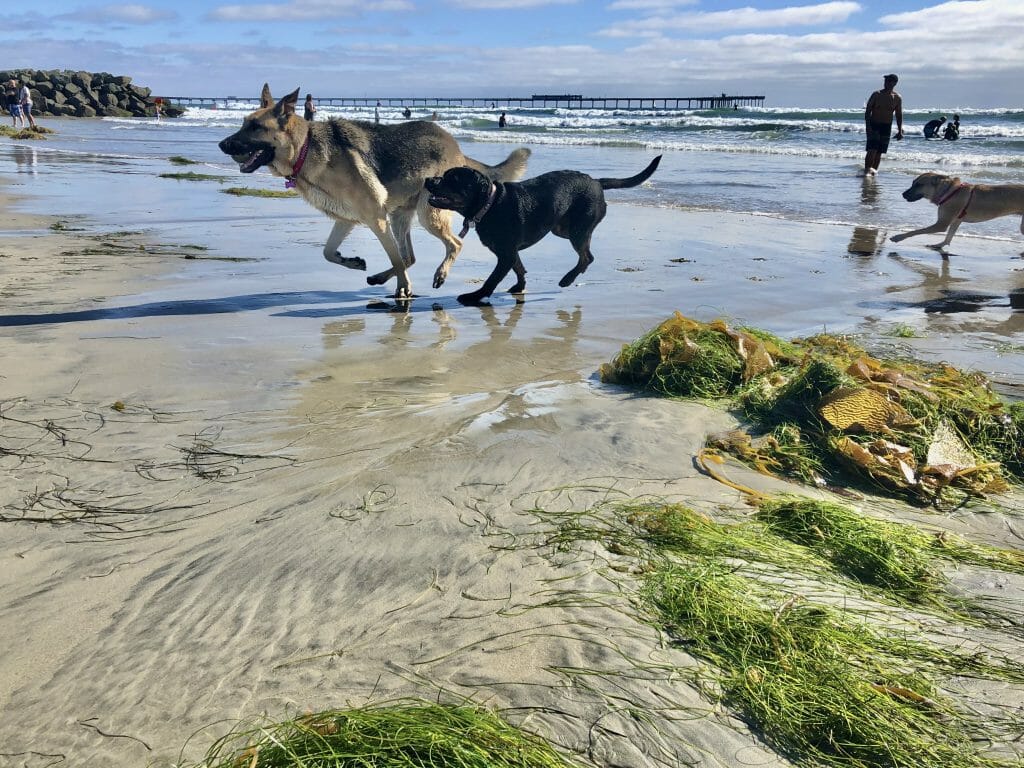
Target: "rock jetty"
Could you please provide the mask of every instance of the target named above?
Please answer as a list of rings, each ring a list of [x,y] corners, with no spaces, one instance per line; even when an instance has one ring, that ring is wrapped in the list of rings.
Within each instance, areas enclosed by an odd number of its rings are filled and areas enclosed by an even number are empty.
[[[130,76],[67,70],[18,70],[0,71],[0,82],[7,82],[12,78],[28,86],[32,94],[33,115],[86,117],[109,116],[156,116],[156,100],[150,88],[134,85]],[[185,110],[161,100],[161,114],[170,117],[178,116]]]

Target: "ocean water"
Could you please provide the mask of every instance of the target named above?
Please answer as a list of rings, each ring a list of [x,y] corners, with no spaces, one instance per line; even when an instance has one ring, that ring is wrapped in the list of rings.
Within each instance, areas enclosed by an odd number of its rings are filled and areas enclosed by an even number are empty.
[[[563,292],[556,284],[573,256],[564,242],[548,237],[523,255],[530,273],[528,300],[571,308],[577,302],[596,302],[620,339],[634,336],[677,308],[704,317],[737,316],[786,335],[893,322],[910,323],[936,340],[966,332],[990,335],[992,348],[1024,332],[1024,272],[1019,218],[1008,217],[961,227],[948,263],[924,247],[937,236],[914,238],[894,249],[887,236],[934,223],[936,208],[926,201],[907,203],[900,194],[921,171],[940,171],[974,182],[1024,183],[1024,109],[961,110],[962,138],[955,142],[925,140],[921,131],[926,121],[953,108],[905,112],[905,140],[892,142],[877,177],[862,178],[864,133],[861,110],[760,108],[716,111],[508,109],[509,128],[497,129],[499,109],[439,107],[438,122],[458,138],[468,156],[493,164],[521,145],[532,149],[527,176],[565,167],[607,178],[637,174],[658,153],[664,159],[651,181],[637,188],[607,192],[612,209],[594,240],[598,263],[578,284]],[[367,288],[363,275],[328,264],[320,255],[331,222],[301,200],[270,200],[219,194],[227,185],[282,190],[284,181],[263,170],[244,176],[216,144],[239,127],[255,102],[232,102],[213,109],[190,109],[179,119],[42,119],[57,132],[41,142],[0,139],[0,173],[26,212],[89,220],[91,228],[146,231],[160,242],[205,245],[213,258],[182,262],[131,306],[170,306],[172,311],[232,311],[300,314],[308,320],[347,313],[361,316],[393,286]],[[433,302],[458,309],[455,295],[493,268],[493,257],[472,234],[447,285],[431,290],[430,277],[440,256],[437,242],[414,226],[418,263],[411,273],[418,296],[412,312],[430,311]],[[368,229],[357,227],[342,248],[366,256],[371,272],[384,268],[386,259]],[[372,110],[320,106],[319,117],[372,118]],[[261,333],[285,333],[292,344],[311,329],[269,322]],[[220,181],[174,181],[159,175],[183,170],[215,175]],[[169,159],[181,155],[198,164],[178,168]],[[636,215],[616,214],[616,204],[633,205]],[[402,120],[397,109],[381,114],[385,122]],[[513,301],[507,294],[494,294],[499,304]]]
[[[619,196],[633,203],[683,209],[733,211],[799,220],[892,228],[921,227],[934,212],[925,202],[909,205],[898,196],[916,174],[931,170],[985,183],[1024,183],[1024,107],[993,110],[945,109],[908,110],[905,114],[905,140],[891,143],[877,180],[866,182],[858,175],[865,154],[862,110],[755,108],[709,111],[676,110],[508,109],[509,128],[497,129],[498,108],[438,107],[438,122],[459,139],[470,155],[489,163],[500,160],[516,145],[533,149],[528,175],[569,167],[600,176],[627,176],[641,170],[656,153],[665,155],[654,184]],[[0,142],[0,162],[14,160],[14,172],[33,175],[48,167],[48,180],[88,165],[104,175],[151,174],[155,166],[166,172],[166,157],[179,154],[227,174],[235,171],[232,161],[218,151],[217,141],[237,129],[256,102],[224,102],[215,109],[190,109],[180,119],[43,120],[59,132],[45,142]],[[923,123],[939,114],[952,115],[961,114],[962,138],[956,142],[923,139]],[[372,120],[373,108],[319,106],[318,119],[334,116]],[[1013,238],[1015,229],[1004,222],[971,226],[971,235]],[[277,188],[281,181],[261,172],[240,181]],[[402,120],[397,110],[383,109],[384,123]],[[413,117],[428,117],[427,110],[417,109]],[[94,208],[86,198],[79,207]]]

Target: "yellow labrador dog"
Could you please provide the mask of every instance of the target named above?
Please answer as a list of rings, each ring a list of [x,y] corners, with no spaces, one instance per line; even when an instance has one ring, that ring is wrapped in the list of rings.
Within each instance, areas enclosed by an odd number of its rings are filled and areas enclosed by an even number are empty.
[[[939,208],[937,222],[931,226],[892,236],[890,241],[899,242],[909,237],[946,231],[945,240],[928,246],[942,251],[949,245],[961,222],[981,222],[1008,215],[1022,215],[1021,231],[1024,235],[1024,185],[994,185],[968,184],[957,178],[931,172],[927,172],[918,176],[907,190],[902,193],[905,200],[913,202],[925,197]]]

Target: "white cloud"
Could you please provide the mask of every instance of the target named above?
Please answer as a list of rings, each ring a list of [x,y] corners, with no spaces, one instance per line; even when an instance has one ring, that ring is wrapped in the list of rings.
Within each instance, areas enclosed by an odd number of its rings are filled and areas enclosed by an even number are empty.
[[[786,28],[801,26],[815,26],[845,22],[851,16],[861,11],[861,4],[845,0],[836,0],[816,5],[795,6],[766,10],[749,7],[701,13],[685,13],[672,16],[657,16],[626,21],[603,30],[601,34],[611,37],[642,36],[659,35],[674,31],[690,32],[720,30]]]
[[[195,93],[198,72],[204,95],[256,95],[264,80],[271,79],[276,92],[288,92],[298,85],[319,95],[442,96],[499,96],[570,90],[590,96],[698,96],[722,92],[764,95],[773,106],[862,106],[869,93],[880,87],[882,74],[893,70],[901,76],[899,88],[909,109],[1006,105],[1020,90],[1024,69],[1019,40],[1024,39],[1024,4],[1018,0],[961,0],[934,5],[913,13],[861,19],[862,31],[842,22],[821,30],[761,29],[730,34],[673,32],[630,40],[628,44],[538,46],[525,34],[499,45],[431,33],[411,40],[408,33],[424,31],[411,23],[417,16],[402,17],[402,36],[374,21],[378,34],[340,37],[325,24],[315,33],[278,25],[271,33],[255,24],[258,42],[228,41],[198,45],[165,36],[147,46],[124,32],[59,41],[55,24],[49,27],[50,34],[10,35],[4,51],[11,61],[30,61],[39,68],[68,68],[131,74],[138,83],[167,94]],[[336,11],[346,3],[320,3]]]
[[[378,11],[391,12],[412,10],[414,5],[406,0],[292,0],[288,2],[245,5],[240,4],[221,6],[210,11],[208,18],[216,20],[249,22],[260,21],[303,21],[353,16],[369,11]]]
[[[580,0],[449,0],[449,4],[464,10],[491,10],[524,9],[540,7],[549,5],[568,4],[575,4]]]
[[[172,20],[178,18],[176,13],[140,4],[107,4],[109,5],[87,7],[72,13],[63,14],[57,17],[64,21],[73,21],[97,24],[115,23],[143,25]]]
[[[652,10],[663,11],[683,6],[689,6],[697,4],[700,0],[616,0],[608,6],[609,10],[617,11],[622,10]]]
[[[916,11],[885,15],[879,18],[881,25],[906,29],[926,27],[950,27],[955,26],[958,31],[971,31],[980,29],[1005,28],[1007,24],[1019,27],[1024,23],[1024,4],[1017,0],[953,0]],[[1006,29],[1004,34],[1009,34],[1012,30]]]

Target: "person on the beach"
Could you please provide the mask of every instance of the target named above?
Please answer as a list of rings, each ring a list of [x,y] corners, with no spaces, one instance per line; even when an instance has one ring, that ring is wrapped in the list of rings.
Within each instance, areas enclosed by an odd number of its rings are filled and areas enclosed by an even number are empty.
[[[941,116],[939,118],[928,121],[925,125],[923,130],[925,139],[939,138],[939,132],[941,127],[946,121],[946,116]]]
[[[411,118],[411,111],[410,109],[407,105],[403,110],[403,116],[406,120],[407,119]]]
[[[507,125],[506,112],[503,111],[500,115],[498,121],[498,128],[505,128]]]
[[[946,140],[954,141],[959,138],[960,122],[959,114],[954,114],[953,119],[946,127],[943,138]]]
[[[317,109],[313,101],[313,98],[311,94],[307,94],[304,104],[304,117],[306,121],[310,121],[314,120],[315,113]]]
[[[876,175],[882,155],[887,152],[891,134],[893,117],[897,125],[896,141],[903,138],[903,120],[901,96],[894,89],[899,77],[895,74],[886,74],[883,81],[883,89],[873,92],[867,102],[865,110],[866,150],[864,165],[864,175]]]
[[[22,84],[19,93],[19,97],[23,120],[27,120],[31,128],[35,128],[36,124],[32,115],[32,110],[33,104],[30,90],[27,84]]]
[[[20,121],[24,125],[24,119],[22,115],[21,106],[16,80],[10,79],[5,85],[5,103],[8,111],[12,118],[12,126],[16,128]]]
[[[382,103],[378,100],[374,109],[374,119],[375,123],[380,123],[380,118],[379,109]]]

